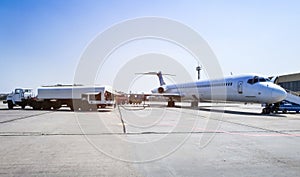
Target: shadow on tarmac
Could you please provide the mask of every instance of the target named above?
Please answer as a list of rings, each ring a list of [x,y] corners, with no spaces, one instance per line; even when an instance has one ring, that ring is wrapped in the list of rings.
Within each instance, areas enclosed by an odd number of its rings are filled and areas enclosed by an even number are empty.
[[[246,112],[240,111],[226,110],[214,109],[214,107],[224,107],[222,106],[202,106],[195,108],[194,108],[187,106],[175,106],[175,108],[179,108],[188,109],[196,110],[210,112],[222,113],[238,115],[253,116],[261,116],[278,117],[287,117],[284,115],[282,115],[278,113],[265,114],[254,112]],[[233,106],[228,106],[231,107]],[[225,107],[227,107],[226,105]]]
[[[272,113],[268,115],[255,112],[247,112],[239,111],[227,110],[213,109],[219,107],[224,107],[222,106],[200,106],[196,108],[193,108],[189,106],[177,106],[177,104],[174,108],[193,109],[193,110],[197,109],[200,111],[212,112],[221,113],[231,114],[236,115],[255,116],[261,116],[280,117],[285,117],[287,116],[277,113],[278,114]],[[64,108],[56,110],[40,110],[26,109],[18,108],[19,107],[12,109],[14,110],[33,111],[41,112],[42,111],[53,111],[62,112],[75,112],[69,109],[65,108]],[[74,111],[77,112],[110,112],[114,109],[99,109],[96,111]],[[172,108],[165,105],[157,104],[149,105],[145,106],[147,107],[166,108]],[[0,108],[0,111],[5,111],[10,110],[7,108]],[[137,108],[142,106],[135,106],[131,108]],[[231,107],[233,106],[228,106]]]
[[[69,109],[63,109],[53,110],[55,109],[47,110],[37,110],[25,108],[26,109],[18,108],[14,108],[13,110],[12,108],[11,111],[18,110],[27,111],[42,112],[46,111],[50,112],[48,111],[57,112],[110,112],[113,110],[111,109],[99,109],[96,111],[73,111]],[[7,111],[11,109],[6,108],[0,108],[0,111]]]

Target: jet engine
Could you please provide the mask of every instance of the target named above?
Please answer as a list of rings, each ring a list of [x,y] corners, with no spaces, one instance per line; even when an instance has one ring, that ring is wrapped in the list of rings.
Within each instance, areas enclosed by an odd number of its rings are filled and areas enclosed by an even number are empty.
[[[165,86],[161,86],[152,90],[152,93],[160,93],[161,94],[166,92],[167,88]]]
[[[160,87],[157,89],[158,93],[164,93],[165,91],[166,90],[162,87]]]

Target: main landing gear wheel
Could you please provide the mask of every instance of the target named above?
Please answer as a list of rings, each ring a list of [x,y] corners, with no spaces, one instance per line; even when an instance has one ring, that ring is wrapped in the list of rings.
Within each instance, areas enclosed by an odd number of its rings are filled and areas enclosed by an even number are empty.
[[[169,100],[171,101],[168,101],[168,107],[175,107],[175,102],[173,100]]]
[[[271,112],[272,111],[268,108],[263,108],[262,113],[263,114],[270,114]]]
[[[274,111],[274,109],[272,105],[273,104],[268,104],[268,106],[267,104],[265,108],[263,108],[262,113],[263,114],[269,114]]]

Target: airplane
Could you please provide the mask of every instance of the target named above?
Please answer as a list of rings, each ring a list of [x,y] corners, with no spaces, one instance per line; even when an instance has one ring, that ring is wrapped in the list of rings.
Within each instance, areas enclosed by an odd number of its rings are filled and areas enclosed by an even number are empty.
[[[163,96],[169,98],[168,107],[175,107],[175,100],[192,100],[191,105],[193,107],[198,107],[198,103],[200,100],[211,101],[228,101],[250,103],[261,103],[265,105],[262,111],[263,114],[269,114],[274,111],[276,105],[287,97],[287,93],[281,86],[274,84],[279,77],[275,77],[272,79],[254,74],[231,76],[219,79],[207,80],[186,83],[176,84],[167,85],[164,80],[161,71],[155,72],[141,73],[148,75],[157,75],[159,79],[160,86],[150,91],[152,92],[151,96]],[[163,75],[169,75],[168,73]]]

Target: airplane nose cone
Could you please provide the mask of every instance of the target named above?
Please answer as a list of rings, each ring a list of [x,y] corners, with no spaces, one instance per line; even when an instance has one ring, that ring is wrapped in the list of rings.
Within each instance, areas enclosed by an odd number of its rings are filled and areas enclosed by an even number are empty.
[[[274,100],[274,102],[279,102],[285,99],[287,95],[287,93],[283,88],[279,87],[280,88],[274,88],[272,91],[272,97]]]

